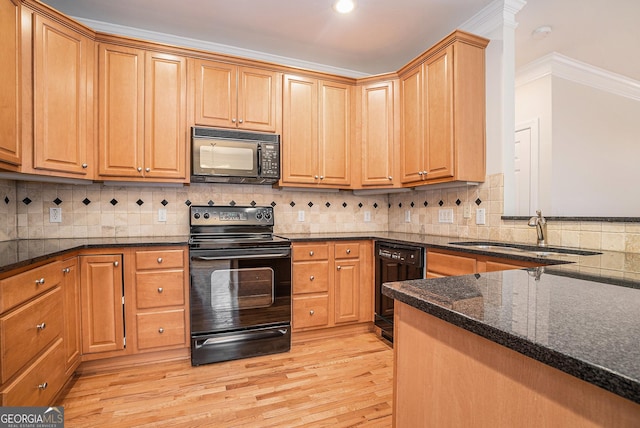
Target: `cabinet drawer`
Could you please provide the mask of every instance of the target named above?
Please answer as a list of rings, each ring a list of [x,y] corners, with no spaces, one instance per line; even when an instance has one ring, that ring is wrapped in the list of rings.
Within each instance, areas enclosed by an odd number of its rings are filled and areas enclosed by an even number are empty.
[[[428,272],[439,274],[446,276],[464,275],[476,273],[476,262],[475,258],[447,254],[431,251],[427,251],[427,268]]]
[[[136,270],[155,269],[163,269],[184,268],[184,249],[177,249],[175,250],[155,250],[137,251],[135,256],[136,262]]]
[[[335,259],[346,259],[359,258],[359,252],[360,246],[358,242],[350,242],[346,243],[335,243]]]
[[[46,406],[50,405],[54,398],[63,386],[65,381],[65,375],[64,366],[65,362],[63,344],[62,339],[58,339],[49,349],[10,384],[4,388],[1,394],[1,406]]]
[[[292,261],[303,261],[324,260],[328,260],[329,252],[329,247],[327,243],[310,244],[298,245],[294,245],[292,249]]]
[[[57,337],[61,336],[63,327],[63,297],[61,288],[57,287],[40,297],[0,318],[0,333],[2,337],[2,352],[0,356],[1,380],[4,383],[22,367],[38,354]]]
[[[328,325],[328,308],[329,300],[327,295],[322,296],[302,297],[293,297],[293,306],[292,323],[294,329],[299,329],[311,327],[319,327]]]
[[[319,262],[313,262],[293,263],[293,294],[305,293],[328,292],[328,272],[329,266],[328,261],[323,261]]]
[[[137,314],[137,332],[138,336],[137,341],[139,349],[144,349],[182,345],[186,345],[186,336],[185,313],[184,309],[177,309],[168,311],[141,313]]]
[[[184,305],[184,270],[171,270],[173,271],[150,272],[136,272],[136,304],[138,309],[142,309],[155,307],[174,306]]]
[[[62,280],[62,267],[60,262],[55,262],[0,280],[0,313],[4,312],[11,308],[16,306],[59,284]]]

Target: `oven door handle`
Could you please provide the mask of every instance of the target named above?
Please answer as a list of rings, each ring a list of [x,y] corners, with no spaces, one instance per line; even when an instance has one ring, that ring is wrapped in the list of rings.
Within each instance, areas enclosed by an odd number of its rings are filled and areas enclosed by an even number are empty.
[[[229,254],[221,256],[192,256],[190,260],[203,261],[226,260],[245,259],[252,259],[275,258],[280,258],[287,257],[291,254],[287,253],[272,253],[262,254],[240,255],[229,255]]]
[[[195,345],[196,349],[204,347],[243,341],[260,340],[285,336],[288,332],[288,328],[275,329],[255,332],[246,332],[239,334],[215,338],[209,338],[203,341],[198,340]]]

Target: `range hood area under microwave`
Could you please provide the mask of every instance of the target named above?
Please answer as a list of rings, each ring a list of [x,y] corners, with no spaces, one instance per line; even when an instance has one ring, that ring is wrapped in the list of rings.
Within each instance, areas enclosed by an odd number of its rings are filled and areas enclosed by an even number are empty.
[[[191,154],[191,183],[198,183],[270,184],[276,183],[280,177],[280,136],[276,134],[261,133],[215,128],[192,127]]]

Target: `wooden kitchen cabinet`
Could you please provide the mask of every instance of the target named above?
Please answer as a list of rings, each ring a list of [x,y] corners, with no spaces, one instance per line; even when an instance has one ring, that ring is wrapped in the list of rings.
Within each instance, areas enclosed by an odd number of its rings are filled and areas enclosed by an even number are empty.
[[[187,150],[188,134],[186,122],[186,57],[104,43],[100,43],[98,49],[99,105],[98,159],[99,165],[98,176],[103,180],[164,181],[187,182]]]
[[[399,71],[401,86],[401,166],[402,182],[406,185],[414,185],[462,181],[480,182],[485,180],[485,76],[484,48],[489,41],[463,32],[457,31]]]
[[[63,275],[62,283],[63,301],[63,321],[64,325],[63,340],[63,345],[65,357],[65,373],[67,377],[71,376],[80,364],[82,352],[81,327],[81,302],[80,279],[80,271],[77,257],[73,257],[62,261],[61,267]]]
[[[285,75],[283,89],[282,171],[281,186],[332,187],[348,188],[351,184],[351,156],[353,108],[353,86],[345,83],[330,82],[302,76]]]
[[[65,358],[63,344],[64,332],[63,313],[64,291],[61,263],[56,261],[15,273],[9,273],[0,280],[0,335],[2,346],[0,350],[0,406],[41,406],[48,405],[62,388],[68,377],[65,373]]]
[[[135,312],[135,332],[136,336],[135,347],[137,352],[154,351],[178,348],[188,348],[190,343],[188,295],[188,250],[184,248],[142,248],[135,250],[133,257],[135,261]]]
[[[477,273],[500,271],[514,269],[518,269],[541,266],[541,263],[490,256],[462,252],[434,249],[427,249],[427,278],[435,278],[447,276],[467,275]]]
[[[20,3],[9,0],[1,0],[0,5],[0,57],[4,63],[2,67],[2,79],[0,79],[0,99],[2,99],[2,107],[0,111],[0,128],[3,134],[0,140],[0,166],[16,169],[22,162],[22,99],[21,92],[23,83],[21,57],[21,8]]]
[[[193,82],[195,124],[205,126],[232,128],[265,132],[276,132],[278,124],[278,103],[280,96],[280,73],[252,67],[246,67],[220,62],[204,60],[190,59],[189,64]]]
[[[121,351],[125,349],[123,272],[122,267],[122,254],[97,254],[80,256],[81,287],[82,307],[81,311],[82,321],[82,342],[83,354],[92,354],[113,351]]]
[[[360,115],[361,123],[359,147],[361,163],[361,170],[360,185],[364,188],[387,188],[399,185],[399,103],[398,79],[379,82],[370,83],[360,87],[361,95]]]
[[[71,28],[38,13],[33,13],[33,172],[72,176],[79,178],[93,178],[95,169],[94,161],[93,114],[93,79],[95,63],[94,41]]]
[[[371,241],[323,241],[321,242],[294,243],[292,247],[293,285],[293,308],[292,323],[294,332],[298,332],[344,325],[372,322],[373,318],[373,245]]]

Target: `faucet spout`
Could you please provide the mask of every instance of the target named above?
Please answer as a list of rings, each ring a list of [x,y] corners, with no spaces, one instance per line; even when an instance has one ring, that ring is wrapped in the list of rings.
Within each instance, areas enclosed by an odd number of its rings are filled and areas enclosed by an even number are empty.
[[[536,213],[537,215],[530,218],[528,224],[531,227],[535,227],[537,235],[537,245],[541,247],[547,246],[546,238],[547,236],[547,223],[546,219],[542,215],[541,210],[537,210]]]

